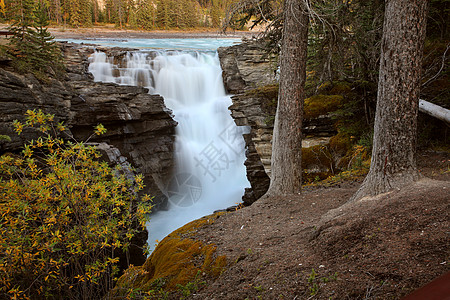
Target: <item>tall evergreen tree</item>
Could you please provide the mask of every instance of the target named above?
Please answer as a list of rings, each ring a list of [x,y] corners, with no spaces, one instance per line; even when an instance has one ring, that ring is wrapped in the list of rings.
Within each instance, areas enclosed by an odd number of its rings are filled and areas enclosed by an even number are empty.
[[[157,24],[159,28],[164,29],[168,29],[172,27],[172,16],[170,10],[170,4],[168,0],[159,0],[157,3]]]
[[[187,0],[188,1],[183,1],[183,5],[184,19],[185,26],[189,28],[194,28],[199,26],[199,22],[200,18],[198,13],[199,5],[195,1]]]
[[[15,17],[12,23],[7,29],[13,34],[7,39],[9,40],[7,52],[13,59],[16,69],[23,72],[27,70],[29,66],[35,64],[35,55],[38,50],[35,43],[35,33],[33,29],[34,23],[34,0],[20,0],[16,5]]]
[[[141,28],[147,30],[149,30],[154,29],[155,25],[156,14],[156,10],[154,6],[154,4],[152,0],[142,0],[138,3],[136,11],[136,25]]]
[[[278,101],[273,132],[270,185],[267,195],[282,195],[299,193],[301,190],[301,177],[302,173],[301,164],[302,131],[303,109],[303,104],[305,96],[304,89],[306,78],[306,69],[309,17],[307,13],[305,2],[309,0],[285,0],[284,9],[284,19],[282,43],[280,57],[280,80]]]
[[[60,25],[62,24],[62,14],[61,1],[59,0],[54,0],[52,4],[52,8],[54,17],[55,17],[55,21]]]
[[[211,7],[210,12],[212,27],[218,28],[221,24],[221,11],[218,0],[212,0],[212,3]]]
[[[362,185],[352,199],[358,199],[365,196],[373,196],[402,187],[419,179],[420,175],[417,169],[416,162],[417,123],[423,48],[425,35],[428,0],[391,0],[386,3],[381,56],[374,134],[372,158],[370,170]]]
[[[20,72],[31,72],[43,79],[42,75],[51,69],[54,71],[62,71],[62,58],[60,50],[53,40],[55,38],[46,30],[49,24],[46,6],[40,2],[36,9],[33,0],[22,0],[17,4],[20,11],[16,14],[17,18],[9,28],[13,35],[7,39],[9,40],[7,49],[7,53],[11,58],[16,69]]]

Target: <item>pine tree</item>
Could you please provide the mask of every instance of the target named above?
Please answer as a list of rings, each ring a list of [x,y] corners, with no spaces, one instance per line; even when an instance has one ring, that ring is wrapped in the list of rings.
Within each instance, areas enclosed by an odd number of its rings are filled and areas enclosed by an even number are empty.
[[[50,23],[46,12],[47,8],[45,4],[39,3],[37,8],[34,13],[35,19],[34,29],[35,27],[34,40],[36,45],[39,51],[35,54],[36,58],[35,58],[37,66],[40,70],[45,71],[46,67],[50,64],[53,68],[53,70],[58,72],[62,71],[63,65],[63,61],[60,49],[54,40],[54,36],[52,36],[47,27]]]
[[[36,75],[39,79],[44,79],[43,74],[51,70],[58,72],[62,72],[62,58],[60,50],[53,40],[55,38],[46,30],[49,23],[47,15],[47,9],[45,5],[40,2],[36,9],[33,0],[21,0],[18,4],[17,18],[9,28],[13,35],[8,38],[9,42],[6,52],[12,59],[13,65],[17,71],[24,73],[30,72]]]
[[[386,6],[382,42],[376,113],[374,129],[373,148],[370,170],[362,185],[352,199],[357,200],[366,196],[374,196],[404,187],[422,178],[417,168],[416,157],[417,131],[417,121],[419,102],[422,59],[425,34],[428,2],[420,0],[392,0],[386,2]]]
[[[308,0],[286,0],[284,5],[284,16],[283,35],[280,59],[280,81],[278,101],[273,134],[271,166],[271,180],[269,189],[266,195],[281,195],[296,194],[300,192],[301,188],[301,177],[302,173],[301,164],[303,105],[305,94],[304,89],[306,78],[306,69],[309,17],[306,11],[306,4]]]
[[[184,12],[183,16],[184,20],[184,23],[187,28],[194,28],[198,26],[199,24],[198,5],[199,7],[198,3],[189,0],[183,2],[183,7],[182,11]]]
[[[219,6],[218,0],[213,0],[212,2],[212,6],[210,12],[212,27],[218,28],[221,24],[221,10]]]
[[[154,29],[155,25],[156,14],[156,10],[154,6],[153,1],[147,0],[143,1],[142,1],[138,8],[137,13],[137,21],[136,21],[138,26],[146,30],[149,30]]]
[[[25,72],[30,65],[34,65],[35,54],[38,50],[34,42],[34,37],[35,33],[33,29],[34,21],[34,0],[20,0],[17,4],[15,14],[14,12],[15,18],[12,23],[8,28],[8,29],[13,35],[7,39],[9,40],[7,52],[9,56],[13,58],[13,63],[16,69],[21,72]]]
[[[105,6],[106,12],[106,19],[108,23],[114,23],[116,18],[116,13],[114,9],[114,5],[113,0],[106,0]]]
[[[169,4],[168,0],[159,0],[157,3],[157,24],[159,28],[164,29],[169,29],[171,26],[171,18],[169,8]]]
[[[53,11],[57,24],[62,24],[62,11],[61,4],[60,0],[54,0],[53,4],[52,5]]]

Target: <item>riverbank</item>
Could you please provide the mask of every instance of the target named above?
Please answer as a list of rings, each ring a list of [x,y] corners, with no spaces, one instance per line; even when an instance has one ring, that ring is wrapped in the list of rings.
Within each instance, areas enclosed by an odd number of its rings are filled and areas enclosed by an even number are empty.
[[[143,266],[130,268],[119,281],[115,291],[123,291],[132,286],[139,293],[157,285],[160,290],[154,289],[147,293],[155,299],[333,299],[400,299],[449,271],[448,256],[448,219],[450,188],[449,156],[447,152],[423,151],[418,154],[418,165],[425,178],[409,186],[372,198],[367,198],[348,204],[348,199],[355,193],[361,182],[341,182],[332,186],[321,185],[306,187],[302,194],[283,197],[263,197],[252,205],[230,213],[216,215],[192,222],[165,238]],[[188,256],[200,245],[206,245],[214,250],[209,258],[202,254]],[[182,282],[175,288],[170,286],[174,279]]]
[[[103,26],[95,26],[87,28],[73,28],[53,27],[49,27],[49,31],[58,39],[82,39],[105,38],[132,39],[142,39],[185,38],[243,38],[250,39],[257,36],[262,32],[256,31],[229,31],[224,33],[216,29],[214,30],[172,30],[155,30],[149,31],[125,29],[116,28],[112,25],[107,25]],[[6,30],[9,24],[0,24],[0,30]]]

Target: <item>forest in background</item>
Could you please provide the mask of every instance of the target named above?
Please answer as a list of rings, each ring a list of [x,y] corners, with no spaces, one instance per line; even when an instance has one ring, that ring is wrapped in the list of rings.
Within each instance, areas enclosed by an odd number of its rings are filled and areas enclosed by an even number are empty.
[[[121,28],[130,28],[147,30],[164,29],[219,28],[226,13],[226,8],[239,0],[23,0],[19,1],[9,0],[0,0],[0,22],[9,22],[21,14],[21,9],[24,1],[36,7],[40,5],[45,6],[48,17],[51,23],[59,26],[82,27],[88,27],[98,24],[106,23],[113,24]],[[240,27],[235,29],[244,29]]]

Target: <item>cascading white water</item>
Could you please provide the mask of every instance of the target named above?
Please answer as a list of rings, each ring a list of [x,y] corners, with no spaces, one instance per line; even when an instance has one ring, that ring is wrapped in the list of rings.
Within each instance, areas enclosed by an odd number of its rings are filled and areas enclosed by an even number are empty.
[[[126,68],[119,68],[120,76],[112,79],[114,66],[103,53],[96,52],[91,58],[89,69],[97,81],[115,82],[122,84],[143,86],[149,88],[151,93],[161,94],[164,98],[167,106],[172,109],[179,124],[176,129],[176,172],[168,184],[166,192],[169,198],[170,206],[168,211],[160,211],[152,215],[149,227],[149,245],[152,251],[156,241],[160,240],[172,231],[190,221],[240,202],[244,189],[249,185],[245,175],[244,158],[244,143],[242,135],[247,128],[236,127],[227,108],[231,105],[231,98],[226,95],[222,80],[220,64],[216,53],[158,52],[155,57],[145,52],[129,53],[126,58]]]
[[[90,59],[89,71],[93,74],[95,81],[104,82],[116,82],[116,80],[113,76],[113,68],[114,66],[112,62],[112,58],[108,58],[106,54],[102,52],[96,52]]]

